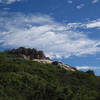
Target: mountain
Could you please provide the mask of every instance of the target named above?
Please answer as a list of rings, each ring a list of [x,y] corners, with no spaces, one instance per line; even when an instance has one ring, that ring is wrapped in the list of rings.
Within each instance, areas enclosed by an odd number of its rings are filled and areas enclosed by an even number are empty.
[[[22,53],[19,49],[7,50],[3,52],[0,52],[0,100],[99,100],[100,98],[100,77],[96,76],[95,76],[94,72],[90,70],[86,72],[84,72],[77,70],[74,71],[66,69],[58,64],[60,63],[58,62],[53,61],[52,63],[46,63],[35,61],[33,60],[52,60],[49,58],[45,57],[44,53],[42,51],[42,56],[40,56],[40,54],[37,49],[36,51],[38,56],[35,55],[35,53],[29,53],[27,48],[24,48],[25,52]],[[30,51],[34,50],[32,49],[28,50]],[[30,58],[31,56],[31,60]]]

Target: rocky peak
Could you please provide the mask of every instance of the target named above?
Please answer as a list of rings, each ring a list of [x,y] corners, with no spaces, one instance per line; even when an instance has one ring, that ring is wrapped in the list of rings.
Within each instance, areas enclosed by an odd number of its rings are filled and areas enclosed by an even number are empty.
[[[45,56],[44,52],[40,50],[39,52],[38,50],[34,48],[33,49],[21,47],[17,49],[13,49],[9,52],[16,55],[20,57],[24,57],[22,58],[30,60],[35,61],[46,64],[52,64],[57,66],[61,66],[60,67],[70,71],[74,71],[78,70],[74,67],[70,66],[66,64],[61,63],[63,62],[54,61],[49,58]]]
[[[21,47],[17,49],[12,49],[11,52],[12,54],[16,54],[18,56],[25,57],[31,60],[36,59],[50,59],[48,58],[44,55],[44,52],[40,50],[39,52],[37,49],[33,48],[34,49]]]

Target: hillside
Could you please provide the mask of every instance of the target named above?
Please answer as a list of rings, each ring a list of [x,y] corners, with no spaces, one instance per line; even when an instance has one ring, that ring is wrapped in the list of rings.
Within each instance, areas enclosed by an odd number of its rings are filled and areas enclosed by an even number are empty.
[[[95,76],[93,72],[94,71],[90,71],[84,72],[76,70],[77,71],[70,71],[63,68],[54,64],[45,63],[40,63],[36,61],[23,59],[24,58],[7,51],[5,51],[0,53],[0,100],[100,100],[100,77]],[[43,58],[45,58],[44,55]]]
[[[74,67],[70,66],[66,64],[61,63],[63,62],[54,61],[48,57],[45,56],[44,52],[40,50],[38,51],[37,49],[33,48],[34,49],[29,48],[19,47],[18,49],[14,49],[10,50],[10,52],[9,53],[17,56],[23,58],[27,60],[35,61],[46,64],[52,64],[57,66],[61,66],[60,67],[70,71],[75,71],[78,70]]]

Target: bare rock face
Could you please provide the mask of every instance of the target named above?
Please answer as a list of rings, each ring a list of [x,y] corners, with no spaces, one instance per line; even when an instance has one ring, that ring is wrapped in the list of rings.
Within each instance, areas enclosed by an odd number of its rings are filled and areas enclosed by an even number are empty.
[[[12,49],[11,52],[12,54],[16,54],[18,56],[26,58],[31,60],[34,59],[42,59],[46,58],[43,51],[38,51],[38,50],[34,48],[33,49],[21,47],[17,49]]]
[[[63,62],[53,61],[52,64],[57,66],[61,66],[60,67],[70,71],[76,71],[77,69],[76,68],[66,64],[61,63]]]

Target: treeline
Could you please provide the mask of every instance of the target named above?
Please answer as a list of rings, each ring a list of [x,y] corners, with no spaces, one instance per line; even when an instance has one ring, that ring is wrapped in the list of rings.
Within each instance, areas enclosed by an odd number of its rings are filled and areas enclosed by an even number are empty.
[[[0,100],[100,100],[100,77],[95,76],[93,71],[89,71],[85,72],[79,71],[71,72],[73,71],[68,71],[62,68],[56,66],[52,64],[44,64],[36,62],[34,62],[30,60],[26,60],[15,55],[11,54],[6,51],[7,52],[4,52],[0,53]]]

